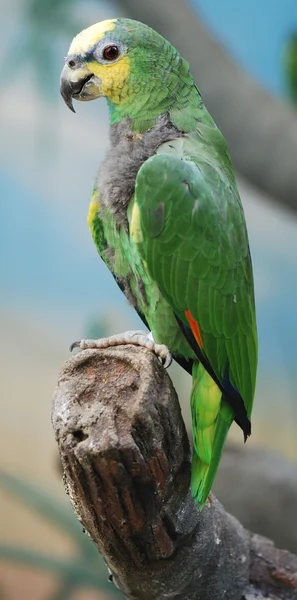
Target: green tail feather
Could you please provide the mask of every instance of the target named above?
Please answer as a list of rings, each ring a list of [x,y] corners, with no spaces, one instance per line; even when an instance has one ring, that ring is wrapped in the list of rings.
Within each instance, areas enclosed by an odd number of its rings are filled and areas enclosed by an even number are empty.
[[[191,484],[191,489],[194,501],[198,503],[200,510],[204,507],[211,489],[219,464],[228,432],[233,420],[234,414],[232,409],[223,399],[220,391],[212,379],[205,370],[203,366],[200,364],[193,367],[193,385],[191,399],[191,403],[193,427],[193,438],[194,442],[192,463]]]
[[[231,423],[226,422],[219,413],[217,419],[213,443],[211,459],[209,463],[202,462],[197,453],[195,447],[193,449],[191,478],[191,489],[194,501],[198,503],[201,511],[204,506],[211,490],[221,458],[225,442]]]

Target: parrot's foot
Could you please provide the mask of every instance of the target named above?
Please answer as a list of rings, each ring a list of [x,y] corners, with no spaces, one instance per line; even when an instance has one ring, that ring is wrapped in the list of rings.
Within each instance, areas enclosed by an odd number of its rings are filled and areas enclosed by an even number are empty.
[[[130,344],[140,346],[146,348],[151,351],[154,352],[161,361],[164,368],[168,368],[172,361],[172,357],[167,347],[167,346],[155,342],[151,333],[147,334],[146,332],[139,330],[141,331],[129,331],[122,334],[119,334],[108,337],[95,340],[88,339],[75,342],[70,346],[71,353],[75,348],[79,348],[80,350],[91,349],[102,349],[114,346]]]

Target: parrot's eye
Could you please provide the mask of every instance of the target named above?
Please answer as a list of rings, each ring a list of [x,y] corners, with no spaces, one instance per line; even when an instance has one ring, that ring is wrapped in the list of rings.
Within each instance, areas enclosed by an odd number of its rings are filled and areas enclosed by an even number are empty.
[[[119,54],[119,48],[115,45],[112,45],[105,47],[103,51],[103,57],[105,60],[112,61],[118,58]]]

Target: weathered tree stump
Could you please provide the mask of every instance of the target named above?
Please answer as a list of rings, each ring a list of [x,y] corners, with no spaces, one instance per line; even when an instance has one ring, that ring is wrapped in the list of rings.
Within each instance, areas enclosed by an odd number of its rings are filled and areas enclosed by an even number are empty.
[[[203,511],[199,512],[193,501],[189,490],[190,476],[190,448],[177,397],[169,377],[154,354],[144,349],[130,346],[98,350],[88,350],[78,353],[65,364],[61,372],[54,399],[52,419],[71,502],[79,519],[102,554],[112,574],[114,582],[126,599],[153,600],[173,599],[180,600],[254,600],[264,598],[288,600],[297,599],[297,557],[283,551],[276,550],[269,541],[244,530],[240,523],[227,513],[215,498],[211,497]]]

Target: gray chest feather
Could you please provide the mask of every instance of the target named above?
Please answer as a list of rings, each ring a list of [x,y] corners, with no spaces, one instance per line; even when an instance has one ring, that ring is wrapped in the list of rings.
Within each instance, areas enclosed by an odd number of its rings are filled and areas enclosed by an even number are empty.
[[[103,206],[112,212],[118,225],[127,224],[127,220],[126,213],[129,202],[134,192],[135,181],[138,170],[145,161],[156,152],[158,146],[167,141],[178,138],[182,135],[170,122],[167,115],[162,115],[158,120],[156,125],[151,129],[141,134],[132,131],[130,121],[128,118],[119,123],[112,125],[110,131],[110,146],[108,151],[99,171],[97,179],[97,187],[100,192],[100,204],[104,212]]]

